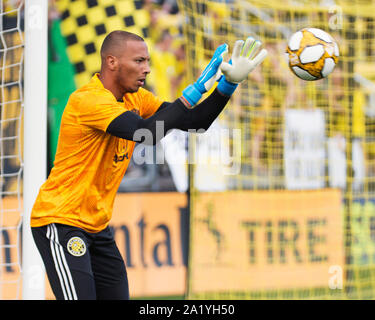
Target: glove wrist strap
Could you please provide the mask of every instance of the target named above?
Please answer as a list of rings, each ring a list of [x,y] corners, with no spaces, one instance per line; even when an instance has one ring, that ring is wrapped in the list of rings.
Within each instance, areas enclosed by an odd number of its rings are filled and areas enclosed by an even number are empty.
[[[220,80],[217,86],[217,89],[222,93],[225,95],[230,96],[233,94],[236,89],[238,85],[237,83],[228,82],[225,78],[225,76],[223,76]]]
[[[182,94],[185,99],[189,102],[191,106],[193,106],[198,103],[199,100],[201,99],[202,95],[194,85],[189,85],[183,90]]]

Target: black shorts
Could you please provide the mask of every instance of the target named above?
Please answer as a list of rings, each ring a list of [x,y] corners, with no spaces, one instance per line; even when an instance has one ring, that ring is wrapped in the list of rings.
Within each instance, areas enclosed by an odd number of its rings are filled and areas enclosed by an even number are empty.
[[[79,228],[61,224],[54,223],[45,226],[32,228],[32,233],[37,247],[43,260],[51,287],[57,300],[99,300],[103,299],[118,300],[125,300],[129,299],[129,294],[127,274],[124,262],[115,242],[112,231],[109,227],[98,233],[89,233]]]

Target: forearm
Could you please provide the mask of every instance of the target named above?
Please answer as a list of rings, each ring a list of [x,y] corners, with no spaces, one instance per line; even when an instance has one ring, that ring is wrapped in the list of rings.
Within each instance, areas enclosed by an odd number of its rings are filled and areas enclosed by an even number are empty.
[[[181,101],[179,98],[174,102],[166,105],[160,109],[152,116],[146,119],[144,119],[135,113],[128,111],[125,112],[113,120],[107,128],[107,132],[115,136],[128,140],[144,143],[150,145],[155,145],[165,134],[169,130],[177,128],[184,127],[184,123],[188,117],[188,113],[189,111]]]
[[[182,127],[179,129],[186,131],[191,130],[197,130],[202,129],[207,130],[222,111],[226,105],[230,98],[230,97],[223,94],[216,88],[207,98],[198,104],[193,108],[189,110],[189,117]]]
[[[173,102],[167,104],[161,108],[150,118],[144,119],[134,113],[129,111],[125,112],[111,122],[106,131],[115,136],[129,140],[144,143],[150,145],[155,145],[159,140],[163,138],[168,131],[172,129],[178,129],[186,131],[203,129],[207,130],[224,108],[230,97],[223,95],[216,88],[213,93],[200,103],[191,109],[184,100],[180,98]]]

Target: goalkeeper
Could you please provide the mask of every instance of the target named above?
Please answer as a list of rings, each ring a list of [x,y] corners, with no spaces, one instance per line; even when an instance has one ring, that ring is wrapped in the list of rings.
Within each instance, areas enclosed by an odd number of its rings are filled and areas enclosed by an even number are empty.
[[[129,163],[136,141],[155,145],[169,129],[207,129],[222,111],[236,88],[267,55],[265,49],[260,50],[261,43],[251,38],[236,42],[230,62],[224,62],[223,57],[229,48],[225,43],[217,48],[211,60],[197,81],[184,90],[182,96],[173,102],[164,102],[142,87],[150,71],[148,47],[141,37],[125,31],[113,31],[105,38],[101,50],[102,67],[99,73],[94,75],[89,83],[71,94],[63,114],[54,166],[47,180],[41,187],[31,214],[31,224],[33,236],[44,263],[51,287],[56,299],[129,299],[128,283],[125,264],[115,243],[113,235],[108,226],[117,190]],[[202,95],[211,89],[218,79],[217,88],[206,98],[200,102]],[[220,69],[223,74],[219,79]]]

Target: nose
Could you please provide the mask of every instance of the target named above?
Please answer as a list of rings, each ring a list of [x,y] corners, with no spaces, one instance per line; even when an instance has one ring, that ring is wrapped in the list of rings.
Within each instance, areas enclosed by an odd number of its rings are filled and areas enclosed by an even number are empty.
[[[150,64],[147,60],[145,63],[144,70],[144,74],[148,74],[151,72],[150,65]]]

